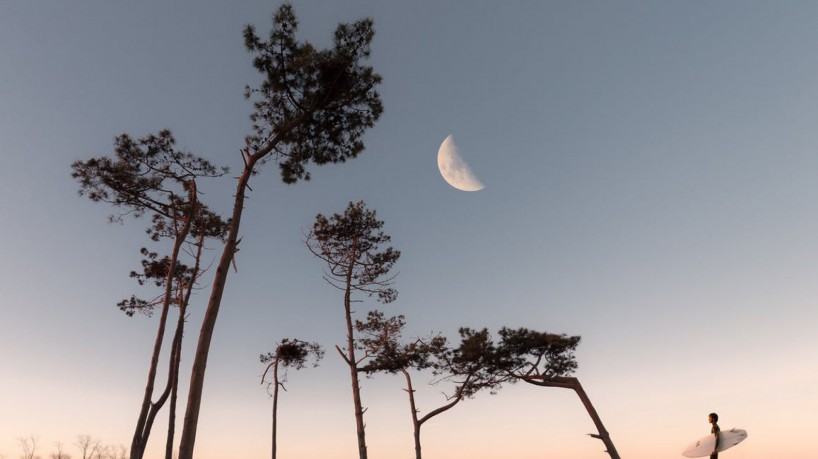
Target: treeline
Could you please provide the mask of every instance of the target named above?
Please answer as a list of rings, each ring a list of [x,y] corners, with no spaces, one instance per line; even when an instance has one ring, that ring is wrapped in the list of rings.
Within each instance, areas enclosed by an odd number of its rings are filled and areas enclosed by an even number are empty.
[[[140,250],[139,266],[129,274],[139,285],[153,288],[150,296],[132,295],[116,304],[127,316],[159,315],[144,389],[127,458],[142,459],[159,412],[168,409],[164,459],[173,459],[177,440],[179,459],[192,459],[208,356],[229,273],[241,246],[240,228],[251,181],[270,163],[277,163],[281,180],[288,185],[310,179],[312,166],[346,162],[364,151],[363,135],[379,118],[384,109],[377,88],[382,78],[367,64],[374,32],[371,18],[337,26],[332,47],[323,50],[295,38],[298,22],[291,6],[286,3],[275,12],[269,37],[263,40],[249,24],[244,31],[244,41],[262,81],[244,92],[252,103],[251,130],[239,151],[240,165],[230,215],[220,216],[201,201],[200,182],[224,177],[228,170],[194,154],[179,150],[170,129],[137,138],[125,133],[115,137],[113,154],[74,162],[71,175],[79,182],[81,196],[113,206],[112,221],[144,217],[148,242]],[[333,346],[350,371],[359,459],[367,459],[363,401],[359,389],[359,376],[383,372],[404,374],[414,429],[416,458],[421,456],[420,429],[429,420],[482,391],[497,391],[503,384],[521,381],[535,385],[572,388],[585,397],[577,381],[569,376],[577,366],[573,355],[580,337],[525,329],[500,328],[497,340],[485,329],[462,328],[458,341],[439,335],[404,338],[405,317],[371,309],[365,318],[353,316],[352,304],[371,298],[385,305],[397,299],[392,269],[399,257],[374,210],[361,201],[351,203],[343,212],[327,216],[318,214],[306,239],[307,249],[324,263],[324,280],[341,292],[346,341]],[[260,357],[268,369],[263,379],[271,383],[274,413],[279,389],[286,378],[286,370],[317,362],[325,353],[321,344],[290,338],[278,340],[276,348]],[[176,432],[182,346],[193,290],[210,287],[190,372],[180,434]],[[417,406],[409,370],[428,370],[436,380],[453,383],[446,404],[423,412]],[[600,435],[613,459],[619,458],[605,430],[595,418]],[[203,259],[206,248],[221,245],[221,254],[215,264]],[[159,375],[160,359],[167,361],[167,375]],[[272,457],[276,449],[274,420]],[[203,279],[212,265],[212,279]]]
[[[32,435],[16,438],[21,452],[19,458],[24,459],[75,459],[128,459],[128,448],[123,445],[106,444],[88,434],[78,435],[69,447],[59,441],[53,443],[51,447],[44,446],[38,436]],[[0,459],[7,459],[4,455],[0,454]],[[77,454],[72,454],[68,451],[73,451]]]

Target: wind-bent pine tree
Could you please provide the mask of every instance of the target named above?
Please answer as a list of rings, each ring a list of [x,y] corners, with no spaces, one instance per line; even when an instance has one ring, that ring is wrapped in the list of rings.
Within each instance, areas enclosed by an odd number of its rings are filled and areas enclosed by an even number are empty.
[[[447,337],[438,334],[425,338],[417,338],[406,344],[400,343],[400,337],[405,324],[404,316],[385,318],[381,311],[371,311],[366,322],[356,321],[356,329],[360,334],[360,346],[371,359],[360,370],[368,374],[380,372],[393,373],[401,372],[405,378],[412,423],[416,459],[422,459],[421,428],[429,420],[451,409],[465,399],[473,397],[482,390],[497,391],[510,377],[497,365],[495,345],[487,329],[477,331],[467,328],[460,328],[461,341],[457,348],[449,348]],[[449,382],[454,384],[453,390],[446,396],[446,403],[422,416],[417,406],[411,371],[431,369],[436,378],[431,383]]]
[[[364,150],[362,136],[382,114],[382,104],[376,88],[382,78],[364,63],[370,56],[370,44],[374,34],[372,19],[363,19],[350,24],[340,24],[335,31],[333,47],[321,50],[306,42],[299,42],[295,36],[298,24],[291,5],[285,3],[274,14],[268,41],[259,38],[254,27],[249,25],[244,29],[245,46],[254,56],[253,65],[262,75],[264,81],[256,88],[246,88],[245,96],[254,101],[254,110],[251,116],[254,134],[245,138],[245,146],[240,151],[244,166],[238,178],[229,230],[217,267],[194,358],[189,391],[179,450],[179,459],[192,459],[208,356],[230,265],[238,249],[240,225],[250,178],[259,172],[260,166],[272,160],[278,163],[283,182],[289,184],[311,178],[307,167],[311,164],[341,163],[356,157]]]
[[[407,391],[410,395],[410,404],[412,405],[416,458],[421,459],[421,448],[420,435],[423,424],[433,418],[451,409],[465,399],[472,398],[481,391],[488,390],[493,393],[500,389],[503,383],[507,380],[495,365],[494,352],[495,346],[491,336],[486,329],[478,331],[463,327],[459,331],[461,341],[458,347],[442,351],[434,348],[430,355],[433,359],[432,366],[434,373],[437,377],[433,384],[444,381],[454,383],[454,389],[451,393],[446,395],[447,403],[433,410],[418,419],[414,404],[414,399],[410,380],[407,373]]]
[[[421,459],[422,455],[421,451],[420,430],[423,423],[447,409],[441,409],[419,418],[419,411],[416,407],[415,394],[410,371],[434,368],[442,369],[447,358],[451,356],[452,350],[447,347],[447,339],[438,333],[427,338],[417,338],[406,344],[400,342],[401,334],[405,324],[405,319],[402,315],[386,318],[381,311],[370,311],[366,322],[356,321],[355,327],[360,336],[359,347],[372,358],[360,370],[370,375],[379,372],[393,373],[401,372],[405,378],[410,410],[412,420],[415,451],[416,459]],[[456,400],[449,408],[460,401]]]
[[[277,451],[277,413],[279,389],[285,389],[284,384],[287,380],[287,369],[292,368],[298,370],[305,367],[311,356],[313,360],[313,366],[317,367],[324,354],[322,347],[317,343],[285,338],[276,344],[275,351],[260,355],[260,362],[267,365],[261,380],[261,384],[268,382],[268,393],[272,387],[273,404],[272,409],[272,445],[271,454],[272,459],[276,459]],[[272,369],[272,379],[268,381],[266,376]]]
[[[356,203],[350,202],[344,214],[334,214],[330,219],[319,213],[307,238],[307,247],[314,255],[326,263],[324,279],[333,286],[344,292],[344,307],[347,337],[345,353],[337,344],[336,349],[349,368],[352,388],[359,454],[360,459],[367,459],[367,454],[359,376],[361,363],[370,356],[356,356],[357,345],[352,318],[352,305],[354,293],[361,293],[368,296],[375,296],[380,303],[388,303],[396,299],[397,293],[391,286],[395,276],[388,273],[400,256],[400,252],[390,247],[384,247],[392,238],[382,231],[383,222],[377,219],[376,212],[367,208],[363,200]]]
[[[106,202],[124,211],[110,217],[110,221],[122,221],[125,216],[141,217],[147,213],[151,215],[151,225],[147,231],[153,241],[172,239],[173,245],[170,256],[159,259],[158,254],[143,248],[143,273],[130,273],[142,284],[153,282],[165,292],[152,300],[144,300],[133,296],[128,300],[121,301],[118,306],[131,317],[137,311],[150,315],[156,307],[160,307],[160,317],[144,395],[130,451],[132,459],[142,459],[156,415],[164,405],[175,384],[178,368],[177,364],[185,312],[189,295],[184,299],[182,293],[186,284],[191,288],[198,274],[198,254],[195,273],[179,261],[183,246],[191,235],[192,228],[197,227],[193,234],[201,234],[200,243],[204,243],[204,236],[221,237],[225,227],[219,218],[197,200],[197,179],[205,177],[219,177],[228,171],[223,167],[220,171],[209,162],[190,153],[176,150],[174,138],[169,130],[163,130],[134,141],[127,133],[116,137],[114,158],[104,157],[74,162],[72,176],[80,182],[80,195],[87,195],[93,202]],[[153,398],[158,362],[160,357],[170,308],[174,304],[180,307],[180,317],[171,350],[168,381],[164,391],[154,403]],[[205,221],[210,227],[202,227]]]
[[[553,387],[570,389],[576,392],[599,432],[589,436],[602,440],[611,459],[621,459],[611,439],[591,401],[577,378],[570,376],[577,368],[574,352],[580,341],[580,337],[553,334],[531,330],[526,328],[512,329],[504,327],[499,332],[501,339],[497,349],[497,363],[512,378],[511,382],[518,380],[541,387]]]

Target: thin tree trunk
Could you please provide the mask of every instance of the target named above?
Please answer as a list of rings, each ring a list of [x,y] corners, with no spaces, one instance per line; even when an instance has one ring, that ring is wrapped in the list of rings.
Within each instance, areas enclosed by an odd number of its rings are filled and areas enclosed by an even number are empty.
[[[436,416],[452,408],[463,399],[463,393],[464,389],[471,379],[469,375],[464,382],[456,388],[456,397],[451,402],[428,413],[420,419],[417,418],[417,411],[415,407],[413,393],[410,391],[410,405],[413,411],[413,417],[414,431],[416,455],[416,459],[421,459],[421,451],[420,434],[422,425],[427,421]],[[411,381],[407,372],[404,371],[410,390],[411,388]]]
[[[148,380],[146,385],[139,417],[137,423],[132,442],[130,455],[131,459],[142,459],[147,441],[149,430],[146,433],[146,427],[147,426],[152,405],[152,399],[159,357],[163,342],[168,314],[169,306],[169,301],[167,295],[163,302],[160,318],[149,369]],[[177,242],[174,247],[171,259],[171,266],[175,266],[179,248],[181,244]],[[170,269],[167,281],[169,289],[172,282],[171,276],[174,270]]]
[[[360,387],[357,363],[354,350],[354,334],[351,313],[351,289],[352,275],[356,257],[357,247],[357,239],[353,244],[347,273],[345,295],[344,300],[347,329],[347,355],[346,359],[349,366],[352,386],[354,407],[359,454],[359,459],[367,459],[367,451],[365,439],[365,425],[363,419],[363,411],[360,393]]]
[[[177,325],[177,334],[179,338],[174,350],[173,361],[173,369],[174,375],[171,388],[168,423],[168,429],[166,443],[165,459],[173,459],[173,448],[175,432],[177,398],[178,390],[178,376],[180,364],[181,345],[181,341],[183,334],[184,311],[180,309],[180,320],[181,324]]]
[[[180,307],[180,317],[177,322],[177,326],[174,334],[174,338],[172,342],[168,368],[168,376],[166,385],[164,390],[156,402],[151,404],[145,427],[145,434],[143,438],[143,455],[152,426],[157,415],[173,392],[174,387],[178,378],[178,361],[180,357],[183,328],[183,319],[186,309],[186,305],[181,288],[179,293]]]
[[[196,211],[196,191],[195,180],[191,184],[190,196],[191,208],[190,213],[184,221],[182,229],[176,235],[166,278],[166,285],[159,325],[150,364],[148,378],[142,404],[133,439],[130,454],[130,459],[142,459],[149,436],[153,418],[155,414],[154,406],[151,402],[155,383],[158,362],[163,342],[173,286],[173,278],[180,250],[190,230],[193,216]],[[154,411],[153,417],[150,411]]]
[[[173,441],[176,434],[176,403],[178,398],[179,388],[179,371],[182,361],[182,341],[185,335],[185,322],[187,319],[187,308],[190,303],[190,298],[193,293],[193,287],[199,279],[202,257],[207,231],[202,227],[202,234],[200,234],[198,244],[196,247],[196,261],[193,266],[190,276],[190,282],[187,286],[184,299],[179,306],[179,320],[176,324],[176,336],[174,337],[175,349],[175,353],[172,364],[173,368],[173,382],[170,395],[170,406],[168,416],[168,437],[165,444],[165,459],[173,459]]]
[[[521,379],[531,384],[544,387],[555,387],[571,389],[576,392],[594,423],[598,431],[598,434],[589,434],[591,437],[599,439],[603,442],[611,459],[621,459],[612,441],[599,416],[577,378],[571,377],[555,377],[547,379],[544,378],[526,377]]]
[[[413,426],[414,443],[415,447],[416,459],[422,459],[420,436],[420,431],[421,425],[418,421],[417,411],[414,396],[414,390],[412,384],[410,373],[405,369],[401,369],[401,370],[405,377],[407,385],[407,389],[405,389],[409,396],[410,410],[412,418]]]
[[[173,459],[173,447],[175,434],[176,412],[178,393],[178,385],[181,359],[182,343],[184,332],[186,318],[186,314],[193,288],[199,276],[200,265],[201,257],[206,237],[206,231],[203,229],[198,241],[194,265],[189,282],[184,297],[179,306],[179,316],[177,324],[171,365],[172,369],[172,375],[171,394],[169,410],[168,428],[165,459]]]
[[[367,459],[367,451],[365,439],[365,425],[363,421],[363,411],[360,393],[360,387],[357,368],[354,363],[350,367],[350,373],[352,380],[353,399],[356,422],[356,427],[359,455],[359,459]]]
[[[230,266],[237,248],[239,230],[244,204],[246,190],[256,162],[271,151],[273,143],[265,149],[253,155],[245,154],[246,165],[238,181],[229,233],[215,274],[211,293],[201,328],[199,338],[191,372],[190,385],[179,450],[179,459],[193,459],[193,450],[195,442],[202,394],[209,350]]]
[[[273,375],[274,383],[272,417],[272,459],[276,459],[277,451],[277,411],[279,387],[278,370],[278,355],[276,355],[274,366],[274,371]]]

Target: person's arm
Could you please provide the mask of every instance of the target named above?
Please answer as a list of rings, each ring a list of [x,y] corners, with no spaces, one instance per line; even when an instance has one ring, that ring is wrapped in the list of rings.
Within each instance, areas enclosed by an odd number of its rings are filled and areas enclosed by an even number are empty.
[[[712,454],[716,454],[717,453],[720,442],[720,430],[718,426],[714,424],[713,432],[715,436],[715,441],[714,448]]]

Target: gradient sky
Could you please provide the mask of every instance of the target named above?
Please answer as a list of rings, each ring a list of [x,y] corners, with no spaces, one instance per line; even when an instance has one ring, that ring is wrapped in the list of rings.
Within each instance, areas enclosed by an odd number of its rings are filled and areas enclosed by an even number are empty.
[[[257,357],[284,336],[317,341],[330,348],[344,338],[342,295],[321,280],[322,266],[304,247],[301,239],[317,213],[341,212],[349,201],[363,199],[377,210],[402,257],[397,266],[399,299],[383,309],[407,315],[407,336],[440,331],[454,338],[458,327],[524,327],[582,336],[577,372],[624,459],[675,458],[689,442],[710,431],[705,415],[717,410],[722,428],[746,428],[750,437],[726,457],[814,459],[818,454],[818,307],[818,2],[706,2],[295,1],[301,38],[326,46],[337,23],[370,15],[377,25],[371,63],[383,77],[384,116],[366,138],[367,152],[347,164],[314,169],[312,182],[283,186],[272,163],[255,179],[243,222],[243,244],[228,283],[210,357],[196,450],[199,459],[268,457],[271,402],[259,382],[263,368]],[[0,456],[18,457],[17,436],[38,435],[44,457],[58,440],[70,447],[78,434],[90,434],[106,443],[129,445],[143,391],[156,319],[124,316],[114,304],[139,289],[127,275],[138,263],[147,221],[106,224],[110,208],[79,197],[68,166],[75,160],[110,154],[114,135],[126,132],[138,137],[168,127],[181,147],[239,171],[239,149],[250,126],[243,87],[259,81],[241,41],[243,24],[252,23],[265,35],[277,3],[265,1],[6,1],[0,2],[0,192],[3,216],[0,274]],[[581,403],[572,392],[517,385],[466,402],[424,425],[424,452],[427,459],[550,458],[608,458]],[[347,373],[340,358],[329,351],[320,368],[293,373],[280,404],[280,457],[298,459],[355,457],[355,430]],[[412,457],[411,423],[400,377],[378,376],[363,385],[370,458]],[[435,167],[438,146],[449,133],[486,189],[471,194],[446,185]],[[226,214],[236,181],[228,177],[200,184],[207,204]],[[193,299],[182,377],[187,378],[208,289]],[[441,405],[444,387],[428,387],[417,394],[422,412]],[[147,456],[162,457],[164,420],[159,419]],[[365,301],[358,314],[376,305]]]

